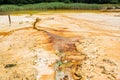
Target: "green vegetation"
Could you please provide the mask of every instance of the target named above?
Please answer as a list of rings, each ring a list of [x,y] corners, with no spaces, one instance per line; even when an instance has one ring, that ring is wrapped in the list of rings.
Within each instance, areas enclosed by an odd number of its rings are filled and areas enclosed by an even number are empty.
[[[0,8],[0,12],[9,11],[15,11],[24,10],[22,11],[27,10],[49,10],[64,9],[68,9],[73,10],[71,9],[76,10],[98,10],[106,6],[107,5],[90,4],[76,3],[71,3],[69,4],[57,2],[52,2],[54,3],[43,3],[31,4],[21,5],[23,6],[15,5],[1,5]]]
[[[4,12],[9,11],[7,12],[13,11],[17,11],[21,10],[19,11],[30,10],[54,10],[58,9],[56,10],[60,9],[75,10],[98,10],[106,7],[107,5],[108,7],[115,6],[120,6],[120,0],[0,0],[0,5],[1,3],[0,8],[0,12]],[[114,4],[111,4],[112,3]]]
[[[0,0],[0,4],[20,4],[18,5],[25,4],[30,4],[35,3],[48,2],[58,2],[71,3],[101,3],[99,4],[108,3],[113,3],[111,4],[115,3],[113,4],[120,3],[120,0]]]

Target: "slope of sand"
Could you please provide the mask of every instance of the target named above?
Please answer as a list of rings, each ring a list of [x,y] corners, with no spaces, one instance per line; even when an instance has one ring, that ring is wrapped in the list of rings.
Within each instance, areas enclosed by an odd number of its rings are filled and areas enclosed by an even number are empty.
[[[9,24],[7,16],[0,16],[0,80],[102,80],[120,80],[120,16],[119,18],[120,13],[119,12],[117,13],[63,13],[45,14],[23,15],[16,16],[14,15],[11,16],[12,22],[11,26]],[[36,24],[37,29],[33,29],[33,25],[37,17],[41,20]]]

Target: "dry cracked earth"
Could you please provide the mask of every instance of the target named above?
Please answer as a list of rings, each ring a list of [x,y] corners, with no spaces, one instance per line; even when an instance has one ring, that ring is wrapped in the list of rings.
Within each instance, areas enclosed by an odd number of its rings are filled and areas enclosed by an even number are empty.
[[[119,18],[120,14],[119,12],[115,13],[59,13],[49,14],[19,15],[12,15],[11,17],[12,23],[10,26],[8,21],[7,16],[0,16],[0,80],[120,80],[120,16]],[[38,19],[39,17],[39,20],[35,20]]]

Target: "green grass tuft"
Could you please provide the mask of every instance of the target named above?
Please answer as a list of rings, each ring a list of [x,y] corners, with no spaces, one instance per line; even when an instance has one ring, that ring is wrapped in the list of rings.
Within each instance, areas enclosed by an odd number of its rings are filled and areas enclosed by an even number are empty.
[[[19,5],[1,5],[0,8],[0,12],[4,12],[9,11],[7,12],[12,11],[18,11],[22,10],[20,11],[25,10],[56,10],[60,9],[75,10],[97,10],[101,9],[106,6],[115,6],[112,4],[108,4],[110,5],[102,4],[104,5],[100,4],[91,4],[77,3],[70,3],[68,4],[60,2],[53,2],[51,3],[39,3],[33,4]],[[120,6],[119,4],[116,5],[119,5]]]

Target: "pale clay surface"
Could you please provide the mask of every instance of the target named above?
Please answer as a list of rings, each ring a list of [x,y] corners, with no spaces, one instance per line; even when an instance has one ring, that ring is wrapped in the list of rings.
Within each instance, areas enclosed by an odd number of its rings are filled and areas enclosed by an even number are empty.
[[[60,58],[56,55],[56,49],[55,51],[52,45],[54,45],[53,44],[49,42],[49,36],[43,32],[42,31],[38,31],[31,28],[36,18],[38,17],[42,20],[41,21],[37,23],[37,27],[41,29],[60,36],[67,37],[82,37],[79,41],[78,43],[75,43],[76,49],[83,54],[86,55],[86,59],[82,61],[81,71],[82,79],[80,80],[120,80],[120,17],[115,15],[120,15],[119,11],[118,13],[66,13],[46,14],[48,15],[41,14],[43,15],[37,14],[32,16],[28,15],[11,16],[12,22],[11,26],[9,25],[8,18],[7,16],[0,16],[0,80],[54,80],[55,75],[54,66],[53,68],[54,63]],[[8,64],[16,64],[16,66],[10,68],[6,68],[4,67]],[[11,30],[16,30],[11,33],[6,35],[9,31],[13,31]]]

